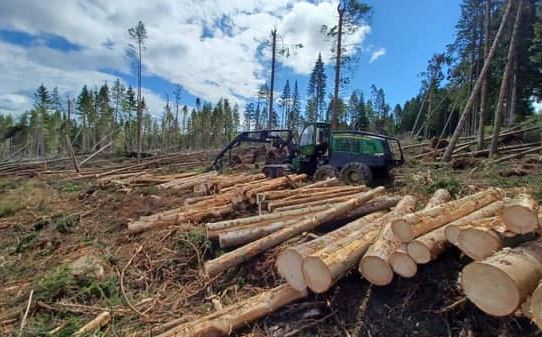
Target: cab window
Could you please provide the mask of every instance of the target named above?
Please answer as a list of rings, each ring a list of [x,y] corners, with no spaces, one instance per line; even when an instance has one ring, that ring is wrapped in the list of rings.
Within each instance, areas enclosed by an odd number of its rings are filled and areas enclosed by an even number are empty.
[[[310,125],[305,128],[301,135],[300,141],[299,145],[301,146],[305,145],[309,145],[313,144],[313,141],[315,129],[314,125]]]

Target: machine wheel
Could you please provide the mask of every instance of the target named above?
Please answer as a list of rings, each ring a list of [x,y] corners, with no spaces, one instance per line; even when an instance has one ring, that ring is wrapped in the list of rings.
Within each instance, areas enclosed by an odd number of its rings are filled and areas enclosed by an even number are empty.
[[[318,168],[314,174],[314,179],[317,181],[325,180],[325,179],[337,177],[339,176],[339,172],[335,167],[328,165],[323,165]]]
[[[365,164],[361,162],[352,162],[345,165],[342,169],[340,173],[341,180],[347,184],[354,185],[370,184],[373,179],[373,175],[370,168]]]

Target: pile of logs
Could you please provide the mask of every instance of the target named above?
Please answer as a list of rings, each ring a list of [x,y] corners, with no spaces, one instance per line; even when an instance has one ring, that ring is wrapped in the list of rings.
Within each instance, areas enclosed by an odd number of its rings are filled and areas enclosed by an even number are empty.
[[[264,189],[265,184],[276,185],[270,179],[262,186],[255,187],[243,201],[255,200],[261,214],[242,218],[207,223],[205,227],[209,239],[218,241],[222,248],[238,247],[216,258],[205,262],[204,271],[211,278],[263,252],[303,233],[312,231],[322,225],[335,225],[335,229],[308,241],[282,249],[276,259],[277,270],[286,283],[191,322],[182,324],[160,335],[161,337],[182,336],[227,336],[234,330],[277,310],[282,306],[307,296],[309,290],[318,293],[326,292],[349,271],[358,269],[363,279],[382,287],[391,283],[395,275],[410,277],[416,276],[418,266],[434,260],[449,247],[457,247],[474,261],[463,269],[461,284],[467,298],[486,313],[497,316],[507,315],[520,311],[542,327],[542,240],[536,238],[541,224],[537,202],[530,195],[521,193],[507,199],[503,190],[490,188],[454,201],[446,189],[437,190],[423,209],[415,211],[417,199],[409,194],[402,197],[387,194],[383,187],[369,189],[364,186],[338,186],[334,180],[294,188]]]
[[[308,178],[305,174],[285,176],[273,179],[265,179],[262,174],[246,175],[240,175],[215,177],[216,173],[211,172],[199,176],[177,179],[159,186],[163,188],[190,188],[194,192],[200,191],[202,195],[186,199],[183,206],[170,210],[141,218],[128,223],[128,229],[132,232],[139,232],[171,226],[187,225],[196,225],[205,220],[222,218],[231,214],[236,210],[242,210],[256,204],[256,195],[263,192],[277,190],[294,186]],[[206,195],[214,190],[215,194]]]

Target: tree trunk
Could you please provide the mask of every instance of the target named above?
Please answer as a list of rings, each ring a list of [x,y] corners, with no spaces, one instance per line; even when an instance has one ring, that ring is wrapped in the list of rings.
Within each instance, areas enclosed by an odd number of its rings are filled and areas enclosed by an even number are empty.
[[[486,205],[503,198],[504,194],[501,189],[491,188],[467,197],[431,208],[427,209],[396,219],[392,223],[392,228],[393,232],[402,242],[407,243],[422,235],[467,215]]]
[[[488,57],[485,59],[483,67],[466,104],[460,117],[454,133],[451,138],[448,146],[443,156],[443,161],[450,161],[451,157],[467,118],[473,106],[481,86],[483,80],[484,80],[488,73],[490,64],[495,54],[497,47],[501,39],[507,22],[510,15],[513,1],[509,0],[498,30],[489,52]]]
[[[457,238],[457,245],[460,250],[475,261],[483,260],[502,248],[503,246],[501,239],[497,231],[501,230],[505,227],[500,220],[496,218],[488,218],[481,221],[476,221],[475,224],[462,228]]]
[[[306,296],[306,291],[298,291],[285,284],[281,285],[229,306],[217,312],[208,315],[196,320],[178,326],[157,336],[158,337],[213,337],[228,336],[235,330],[276,311],[282,307]]]
[[[488,83],[487,77],[483,79],[481,86],[480,107],[479,123],[478,128],[478,138],[477,149],[481,151],[484,147],[485,128],[487,111],[488,102],[487,101]],[[484,42],[484,59],[488,58],[490,42],[490,17],[491,0],[485,0],[485,8],[484,33],[485,37]]]
[[[136,133],[137,141],[137,159],[141,161],[142,145],[142,118],[143,113],[142,108],[141,83],[141,79],[142,57],[142,45],[140,40],[138,44],[139,48],[139,52],[138,75],[138,96],[137,119],[137,135]]]
[[[293,199],[292,197],[270,202],[266,205],[269,212],[279,208],[283,208],[288,206],[304,204],[316,201],[320,201],[324,200],[329,201],[342,197],[348,198],[353,197],[357,194],[367,190],[365,186],[357,188],[356,190],[337,191],[316,193],[304,193],[303,197]]]
[[[338,26],[337,43],[335,71],[334,89],[333,104],[332,112],[331,117],[331,129],[335,131],[338,127],[339,94],[340,80],[341,57],[342,51],[342,40],[343,24],[343,20],[345,12],[345,8],[339,4],[337,8],[339,19]]]
[[[511,80],[512,86],[510,98],[509,103],[508,115],[507,124],[508,126],[513,125],[516,123],[516,119],[517,95],[517,88],[518,66],[518,57],[516,56],[514,57],[513,76]]]
[[[538,203],[532,196],[525,194],[520,194],[514,199],[506,203],[502,213],[502,219],[508,230],[515,233],[523,234],[532,232],[539,228]]]
[[[362,204],[373,198],[383,194],[385,187],[378,187],[345,202],[336,205],[326,210],[317,213],[313,216],[302,220],[294,225],[282,229],[265,237],[253,242],[205,263],[205,270],[208,276],[212,277],[227,269],[261,253],[266,250],[277,245],[290,238],[301,233],[312,229],[322,224],[333,220],[339,215],[350,211],[358,207]]]
[[[505,67],[497,102],[497,106],[495,110],[494,121],[489,157],[494,158],[497,153],[499,135],[504,113],[505,113],[505,99],[509,89],[510,77],[513,67],[513,60],[515,57],[515,51],[517,38],[522,14],[523,0],[519,0],[511,38],[509,46],[506,65]]]
[[[516,311],[519,307],[536,288],[542,276],[542,242],[538,240],[520,246],[513,249],[503,250],[483,261],[474,262],[466,266],[463,270],[461,278],[461,285],[466,296],[471,301],[481,310],[493,316],[504,316],[509,315]]]

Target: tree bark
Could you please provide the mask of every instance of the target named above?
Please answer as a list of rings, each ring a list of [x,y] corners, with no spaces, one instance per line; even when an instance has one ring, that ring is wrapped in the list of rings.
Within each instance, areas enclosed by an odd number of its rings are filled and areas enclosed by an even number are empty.
[[[483,261],[474,262],[466,266],[463,270],[461,278],[461,284],[466,297],[481,310],[493,316],[504,316],[509,315],[516,311],[520,306],[536,288],[542,276],[542,241],[533,241],[512,249],[503,250]]]
[[[330,201],[342,197],[348,198],[367,190],[368,189],[364,186],[354,190],[338,191],[315,193],[306,193],[301,197],[291,198],[287,198],[270,202],[266,205],[269,212],[271,212],[276,209],[295,205],[306,204],[311,202],[320,201]]]
[[[336,205],[326,210],[317,213],[313,216],[302,220],[294,225],[282,229],[265,237],[253,242],[205,263],[205,270],[208,276],[212,277],[227,269],[261,253],[266,250],[292,237],[301,233],[312,229],[322,224],[333,220],[339,215],[350,211],[373,198],[383,194],[385,187],[378,187],[345,202]]]
[[[478,138],[477,149],[481,151],[484,147],[485,128],[487,111],[487,98],[488,86],[487,75],[483,80],[481,86],[480,106],[480,110],[478,130]],[[484,59],[488,58],[490,43],[489,45],[490,37],[490,16],[491,0],[485,0],[484,25],[484,33],[485,37],[484,42]]]
[[[490,64],[495,54],[498,45],[504,32],[504,28],[509,18],[513,1],[509,0],[498,30],[489,52],[488,57],[485,59],[483,67],[466,104],[460,117],[457,125],[443,156],[443,161],[450,161],[451,157],[467,118],[473,106],[481,86],[483,80],[484,80],[488,73]]]
[[[285,284],[281,285],[229,306],[217,312],[205,316],[199,319],[180,325],[157,336],[158,337],[213,337],[228,336],[235,330],[247,324],[272,313],[284,306],[307,296],[306,291],[298,291]]]
[[[504,109],[505,99],[509,89],[510,77],[513,67],[513,60],[515,57],[515,51],[518,33],[521,20],[523,4],[523,0],[519,0],[511,38],[508,51],[507,60],[505,67],[497,102],[497,106],[495,110],[494,121],[489,157],[494,158],[497,153],[499,135],[505,110]]]
[[[494,188],[490,188],[459,200],[449,202],[438,206],[413,213],[394,220],[392,223],[392,228],[393,232],[402,242],[407,243],[424,234],[467,215],[484,206],[503,198],[504,194],[502,190]]]
[[[336,54],[335,75],[334,87],[333,106],[331,120],[331,129],[335,131],[338,127],[338,115],[339,101],[340,73],[341,64],[342,44],[343,20],[345,12],[345,8],[339,4],[337,8],[339,19],[338,23],[337,46]]]

